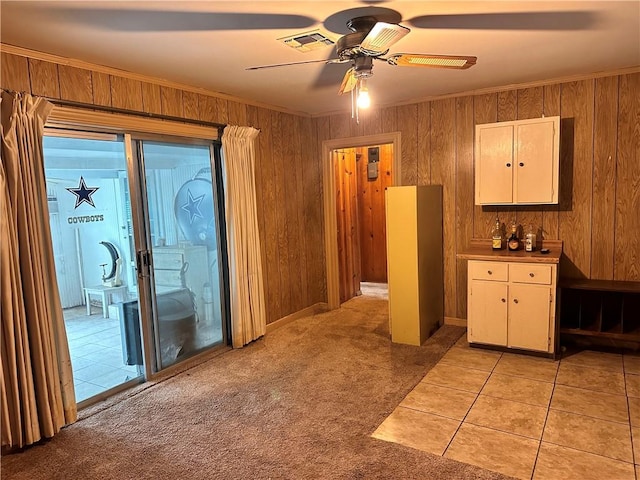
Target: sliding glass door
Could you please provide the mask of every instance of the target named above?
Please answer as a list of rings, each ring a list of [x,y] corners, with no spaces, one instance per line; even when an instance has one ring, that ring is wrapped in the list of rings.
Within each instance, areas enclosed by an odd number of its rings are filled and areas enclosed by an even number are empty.
[[[209,348],[226,344],[226,257],[222,210],[216,199],[221,191],[215,145],[145,140],[124,135],[48,130],[44,139],[45,174],[57,279],[71,353],[77,401],[100,398],[151,376],[155,373]]]
[[[146,226],[146,235],[140,239],[139,263],[146,266],[147,272],[140,270],[141,275],[148,275],[151,293],[153,344],[156,354],[156,369],[162,369],[198,352],[224,342],[226,337],[223,309],[223,281],[221,265],[219,209],[216,198],[216,179],[212,146],[161,142],[145,140],[134,140],[132,152],[140,169],[140,211]]]

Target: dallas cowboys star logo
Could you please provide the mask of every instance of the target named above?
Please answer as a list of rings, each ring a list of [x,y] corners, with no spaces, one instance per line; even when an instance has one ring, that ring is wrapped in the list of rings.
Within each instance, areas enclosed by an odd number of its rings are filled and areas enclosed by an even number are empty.
[[[195,218],[203,218],[200,209],[200,205],[205,195],[203,194],[195,198],[193,196],[190,190],[188,190],[188,199],[186,203],[180,207],[189,213],[190,219],[190,225],[192,224]]]
[[[95,205],[91,196],[101,187],[87,187],[84,179],[81,175],[78,188],[65,188],[70,192],[77,196],[76,197],[75,205],[74,209],[76,209],[83,203],[87,203],[95,208]]]

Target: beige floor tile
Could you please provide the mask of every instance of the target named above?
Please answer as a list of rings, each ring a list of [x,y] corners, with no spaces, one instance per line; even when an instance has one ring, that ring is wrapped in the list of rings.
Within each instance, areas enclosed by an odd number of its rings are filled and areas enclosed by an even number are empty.
[[[611,421],[629,423],[629,414],[626,395],[615,395],[562,385],[556,385],[551,402],[551,408],[568,412],[585,415]]]
[[[571,413],[550,409],[548,415],[543,435],[543,441],[596,454],[615,459],[629,462],[633,462],[631,439],[629,426],[622,424]]]
[[[556,383],[565,385],[619,395],[625,395],[624,375],[613,371],[584,367],[567,363],[561,362],[558,373]]]
[[[539,441],[465,423],[460,428],[445,453],[445,457],[522,479],[530,479],[538,449]]]
[[[400,404],[400,406],[439,415],[457,420],[462,420],[469,410],[476,398],[477,394],[426,383],[419,383],[405,398]]]
[[[374,438],[397,443],[437,455],[442,455],[461,422],[450,419],[402,407],[398,407],[376,430],[372,435]]]
[[[627,397],[627,399],[629,408],[630,422],[632,426],[640,427],[640,398]]]
[[[467,333],[465,333],[454,345],[455,347],[466,348],[470,348],[467,339]]]
[[[624,354],[623,357],[623,361],[624,369],[625,373],[640,374],[640,355]]]
[[[632,435],[633,453],[634,457],[634,463],[640,464],[640,427],[631,427]]]
[[[443,356],[439,363],[471,368],[480,370],[491,371],[494,367],[502,354],[498,352],[485,351],[474,348],[465,349],[463,348],[452,348]]]
[[[421,382],[434,384],[475,393],[480,391],[489,375],[489,372],[469,368],[439,363],[430,370]]]
[[[631,373],[635,375],[640,375],[640,355],[629,354],[625,353],[622,357],[622,362],[624,366],[624,373]]]
[[[505,399],[536,405],[548,407],[553,389],[553,384],[536,380],[508,375],[493,373],[488,380],[481,392],[482,394]]]
[[[634,465],[581,451],[542,442],[536,463],[533,479],[537,480],[635,480]]]
[[[494,429],[511,434],[520,435],[539,440],[541,438],[547,412],[547,408],[498,398],[490,397],[480,394],[463,422]]]
[[[568,363],[585,367],[595,368],[616,371],[614,372],[623,373],[623,364],[622,355],[596,351],[584,350],[579,352],[562,358],[561,363]]]
[[[640,375],[626,374],[625,376],[626,388],[626,392],[627,396],[636,398],[640,398]]]
[[[494,370],[495,373],[517,376],[541,381],[554,382],[559,363],[550,359],[546,359],[523,355],[504,353],[498,362]]]

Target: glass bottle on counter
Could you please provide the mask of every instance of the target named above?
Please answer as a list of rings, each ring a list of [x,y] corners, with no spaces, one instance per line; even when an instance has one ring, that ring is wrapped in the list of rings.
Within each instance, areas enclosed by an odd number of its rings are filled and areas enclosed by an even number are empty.
[[[502,249],[502,231],[500,222],[498,216],[496,216],[496,220],[495,225],[492,231],[492,250],[498,250]]]
[[[535,250],[536,248],[536,234],[534,228],[532,224],[530,224],[529,227],[528,231],[525,237],[525,249],[527,252],[531,252]]]
[[[511,230],[511,234],[508,239],[507,244],[509,250],[511,251],[515,251],[519,249],[520,247],[520,241],[517,235],[517,227],[515,221],[512,225]]]

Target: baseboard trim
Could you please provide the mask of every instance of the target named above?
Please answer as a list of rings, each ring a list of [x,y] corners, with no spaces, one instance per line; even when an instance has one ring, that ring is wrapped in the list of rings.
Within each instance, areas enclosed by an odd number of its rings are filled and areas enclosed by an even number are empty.
[[[329,311],[328,303],[320,302],[315,304],[281,318],[277,320],[266,325],[266,333],[268,334],[277,329],[284,326],[289,323],[295,320],[308,316]]]
[[[450,325],[463,327],[467,327],[467,321],[468,320],[454,317],[444,317],[444,324],[446,325]]]

